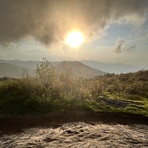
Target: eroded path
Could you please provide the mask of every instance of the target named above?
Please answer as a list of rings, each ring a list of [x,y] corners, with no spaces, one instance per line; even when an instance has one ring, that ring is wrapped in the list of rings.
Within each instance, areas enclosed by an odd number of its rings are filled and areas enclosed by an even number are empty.
[[[55,128],[56,127],[42,127],[25,129],[18,133],[8,134],[1,134],[0,139],[0,148],[65,148],[69,147],[78,148],[116,148],[120,147],[121,148],[127,148],[131,147],[136,148],[136,147],[141,148],[147,148],[148,146],[148,125],[134,124],[130,125],[114,124],[109,124],[97,123],[91,124],[83,122],[69,122],[71,123],[66,123],[62,124]]]

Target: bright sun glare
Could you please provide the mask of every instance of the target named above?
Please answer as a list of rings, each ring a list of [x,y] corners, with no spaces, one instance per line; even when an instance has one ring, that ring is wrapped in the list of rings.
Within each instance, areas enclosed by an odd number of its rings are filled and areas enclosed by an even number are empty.
[[[84,39],[84,35],[79,31],[70,31],[66,37],[65,39],[65,43],[70,46],[74,48],[77,48],[78,47],[83,43]]]

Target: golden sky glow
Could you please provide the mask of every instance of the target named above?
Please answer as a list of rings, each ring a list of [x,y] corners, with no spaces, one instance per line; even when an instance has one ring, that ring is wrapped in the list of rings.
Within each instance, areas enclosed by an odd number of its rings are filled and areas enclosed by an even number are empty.
[[[72,31],[70,31],[67,35],[65,39],[65,44],[66,44],[74,48],[76,48],[80,46],[84,41],[84,36],[80,31],[76,30]]]

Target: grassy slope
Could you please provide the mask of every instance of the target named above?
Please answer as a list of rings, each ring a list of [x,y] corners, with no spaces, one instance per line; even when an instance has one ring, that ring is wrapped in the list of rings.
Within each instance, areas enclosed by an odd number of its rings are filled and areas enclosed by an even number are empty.
[[[0,114],[6,115],[27,114],[41,114],[61,112],[66,112],[64,111],[73,112],[78,111],[101,112],[112,112],[136,114],[148,116],[148,81],[147,74],[148,76],[148,71],[141,71],[141,72],[125,74],[117,75],[110,75],[100,76],[93,79],[80,81],[80,80],[71,79],[67,75],[65,78],[62,74],[62,77],[53,76],[49,84],[43,84],[39,78],[29,78],[16,80],[2,81],[0,83]],[[136,103],[131,103],[124,108],[112,106],[101,100],[101,96],[103,98],[109,98],[115,100],[125,100],[131,102],[131,101]],[[100,98],[99,102],[96,98]]]

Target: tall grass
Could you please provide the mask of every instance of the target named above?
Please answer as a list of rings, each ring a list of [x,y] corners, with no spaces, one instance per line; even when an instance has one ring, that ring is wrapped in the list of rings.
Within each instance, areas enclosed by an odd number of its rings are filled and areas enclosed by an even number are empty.
[[[44,113],[52,111],[60,111],[73,110],[77,108],[83,108],[84,110],[85,106],[84,99],[89,98],[91,95],[88,89],[84,87],[83,86],[83,79],[75,79],[73,78],[69,75],[65,74],[61,74],[59,75],[55,73],[54,69],[46,59],[44,59],[41,63],[37,65],[37,67],[35,71],[36,75],[34,76],[29,76],[27,72],[23,73],[23,78],[16,80],[12,80],[0,82],[0,113],[14,114],[21,113],[19,114],[34,113]]]

